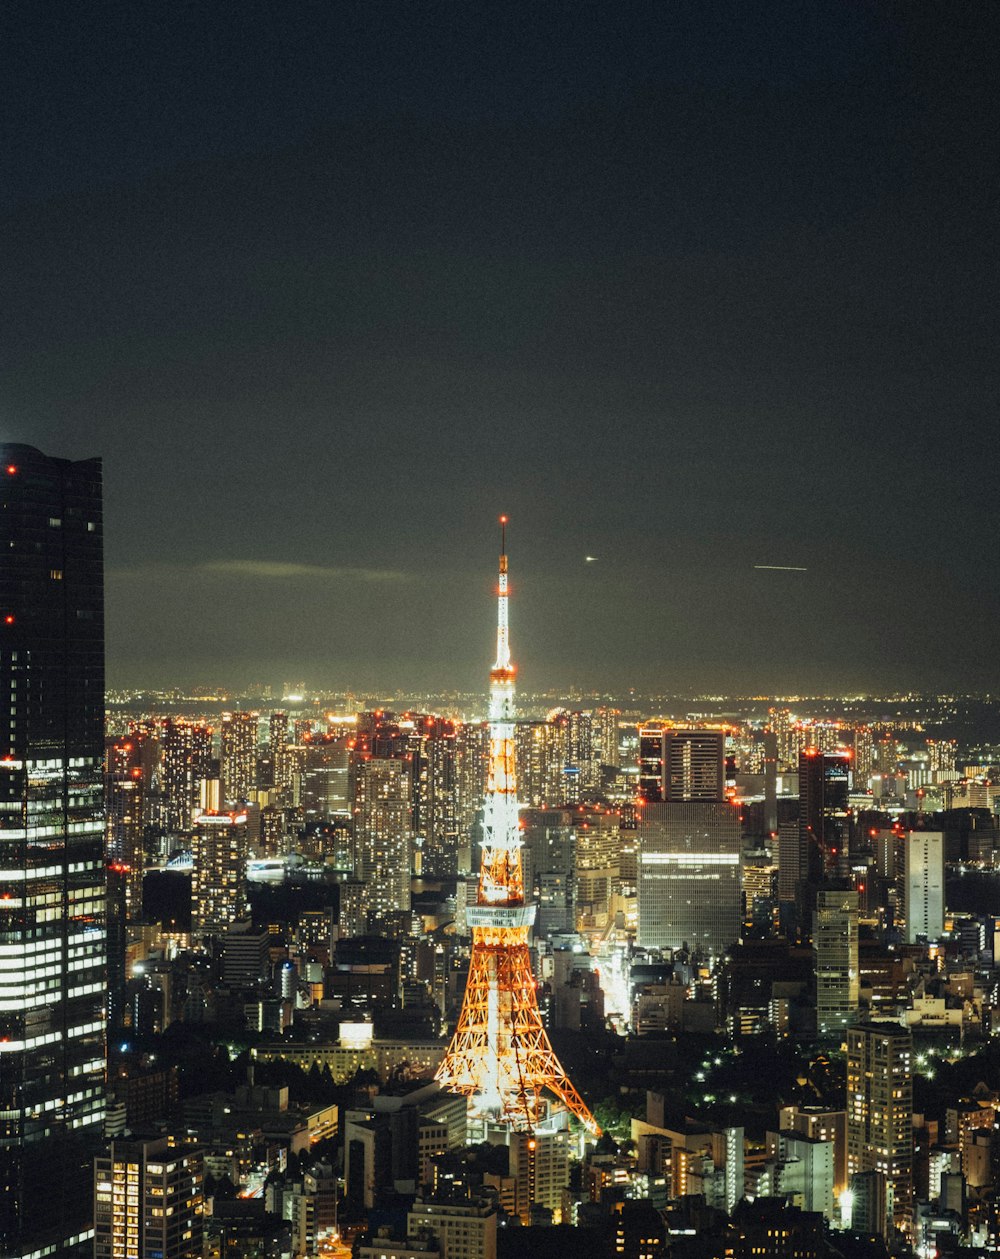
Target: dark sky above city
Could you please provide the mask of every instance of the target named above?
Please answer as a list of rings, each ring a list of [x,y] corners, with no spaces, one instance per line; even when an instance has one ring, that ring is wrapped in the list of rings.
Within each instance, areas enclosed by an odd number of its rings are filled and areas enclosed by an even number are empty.
[[[997,232],[1000,6],[990,3],[545,2],[98,3],[15,3],[5,8],[1,437],[69,457],[105,458],[108,678],[111,685],[305,680],[310,686],[486,688],[498,512],[510,512],[514,648],[523,687],[804,692],[993,687],[997,679]]]

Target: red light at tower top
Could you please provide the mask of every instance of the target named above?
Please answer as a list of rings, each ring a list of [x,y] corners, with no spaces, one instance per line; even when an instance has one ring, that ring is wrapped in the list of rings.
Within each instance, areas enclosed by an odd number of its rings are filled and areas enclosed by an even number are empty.
[[[18,470],[16,465],[12,464],[6,465],[6,471],[7,475],[16,475]]]

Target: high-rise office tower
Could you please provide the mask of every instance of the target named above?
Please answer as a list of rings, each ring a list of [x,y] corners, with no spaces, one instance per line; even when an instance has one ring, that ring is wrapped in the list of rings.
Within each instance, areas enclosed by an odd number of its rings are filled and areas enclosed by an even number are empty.
[[[939,940],[944,933],[945,887],[945,846],[943,833],[931,831],[910,831],[903,834],[905,868],[904,883],[905,892],[904,907],[907,943],[914,943],[921,937],[929,941]]]
[[[640,794],[648,803],[669,802],[719,801],[725,799],[725,734],[721,731],[695,728],[667,729],[646,726],[640,730]]]
[[[724,737],[721,732],[704,730],[661,730],[659,782],[656,781],[654,731],[640,733],[640,754],[644,759],[648,790],[659,796],[658,802],[646,802],[638,813],[638,942],[645,947],[678,949],[684,945],[717,957],[739,937],[742,912],[741,873],[741,826],[738,808],[725,798]]]
[[[720,801],[725,798],[725,737],[723,731],[696,729],[665,730],[663,738],[663,799],[668,802]]]
[[[221,727],[221,763],[222,799],[225,804],[247,803],[256,787],[257,770],[258,716],[256,712],[223,712]]]
[[[103,589],[101,464],[97,458],[78,462],[47,457],[31,447],[5,444],[0,449],[0,684],[6,708],[0,733],[0,1252],[5,1256],[67,1254],[91,1237],[89,1169],[104,1118],[105,1030],[105,879],[102,769],[104,734]]]
[[[310,737],[302,746],[302,764],[299,777],[299,792],[298,799],[306,823],[323,822],[336,817],[348,818],[351,812],[350,791],[350,760],[352,740],[345,736],[317,735]]]
[[[662,725],[651,724],[639,727],[639,776],[638,780],[639,796],[648,803],[660,803],[664,798],[663,776],[664,766],[664,752],[663,743],[665,731]]]
[[[529,809],[521,812],[525,888],[530,891],[537,904],[535,934],[544,939],[554,932],[573,932],[576,925],[576,898],[577,880],[576,863],[577,837],[573,811],[556,809]]]
[[[366,898],[369,918],[373,926],[385,922],[392,916],[409,910],[413,839],[411,803],[411,766],[406,758],[361,757],[355,765],[355,876],[366,884]]]
[[[638,822],[638,942],[642,947],[679,949],[684,946],[718,958],[739,938],[742,906],[741,871],[741,826],[738,808],[728,801],[647,804],[640,810]]]
[[[809,880],[816,884],[826,875],[835,876],[849,852],[851,811],[849,805],[850,755],[842,752],[825,753],[814,747],[808,747],[799,756],[799,813],[800,847]]]
[[[912,1199],[913,1132],[912,1127],[912,1039],[909,1032],[894,1023],[858,1024],[848,1030],[847,1081],[847,1167],[848,1179],[874,1172],[885,1182],[887,1215],[896,1226],[904,1229],[909,1225]]]
[[[165,1137],[154,1141],[112,1142],[108,1154],[94,1160],[93,1181],[95,1233],[93,1251],[94,1259],[201,1259],[203,1226],[203,1162],[201,1152],[187,1147],[173,1149]]]
[[[246,916],[246,885],[249,839],[246,813],[205,811],[196,818],[192,835],[192,932],[198,936],[219,935]]]
[[[570,813],[575,825],[576,887],[576,900],[579,911],[603,921],[611,911],[613,903],[620,904],[623,891],[623,839],[620,814],[601,806],[579,806]],[[634,888],[634,874],[630,882]]]
[[[859,895],[857,891],[822,887],[818,890],[813,935],[815,952],[817,1003],[817,1029],[820,1036],[840,1038],[857,1018],[860,996],[858,937]]]
[[[212,730],[208,727],[180,720],[166,719],[163,724],[161,763],[159,777],[160,801],[160,824],[168,834],[189,831],[194,818],[201,807],[202,784],[212,776]]]

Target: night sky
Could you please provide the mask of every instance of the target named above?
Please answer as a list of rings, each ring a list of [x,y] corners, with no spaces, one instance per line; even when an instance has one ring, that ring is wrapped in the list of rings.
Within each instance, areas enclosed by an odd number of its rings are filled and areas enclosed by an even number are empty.
[[[513,644],[522,686],[778,692],[993,687],[997,684],[997,243],[1000,5],[842,2],[384,2],[37,4],[5,7],[1,437],[69,457],[104,456],[110,685],[307,681],[310,686],[483,688],[490,657],[497,513],[510,512]],[[806,573],[755,570],[754,564],[806,566]]]

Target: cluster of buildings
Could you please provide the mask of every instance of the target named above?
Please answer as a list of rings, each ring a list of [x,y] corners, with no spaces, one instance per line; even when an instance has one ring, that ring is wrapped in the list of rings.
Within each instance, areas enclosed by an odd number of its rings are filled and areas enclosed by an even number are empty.
[[[832,1245],[926,1254],[999,1244],[1000,1096],[990,1078],[937,1113],[915,1111],[914,1077],[990,1041],[1000,1024],[999,917],[949,907],[947,878],[993,871],[1000,799],[986,764],[960,764],[956,744],[879,724],[797,719],[783,707],[747,719],[647,721],[611,705],[518,718],[506,624],[506,554],[501,557],[498,639],[487,720],[464,721],[430,712],[322,712],[311,706],[138,716],[107,731],[104,710],[101,464],[69,462],[8,444],[0,471],[0,687],[9,699],[0,745],[0,1255],[28,1259],[92,1252],[101,1259],[337,1255],[348,1228],[361,1258],[478,1259],[544,1250],[567,1229],[588,1229],[591,1249],[622,1256],[826,1255]],[[605,1077],[607,1092],[643,1105],[625,1144],[600,1139],[595,1097],[583,1096],[552,1046],[558,1032],[634,1047],[655,1076],[673,1048],[726,1042],[734,1053],[793,1044],[824,1055],[842,1083],[838,1105],[784,1104],[763,1133],[703,1111],[626,1067]],[[156,1057],[177,1029],[230,1048],[247,1068],[244,1083]]]

